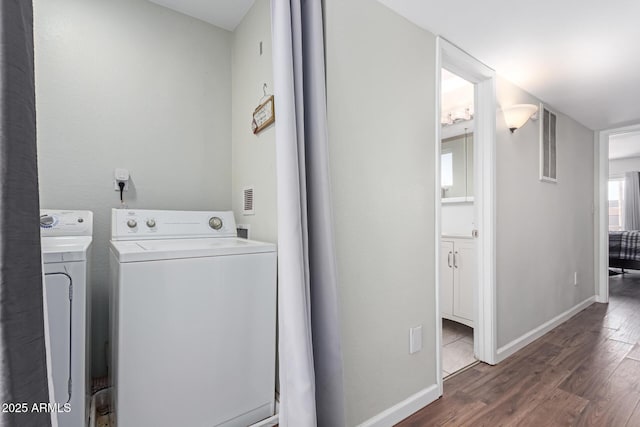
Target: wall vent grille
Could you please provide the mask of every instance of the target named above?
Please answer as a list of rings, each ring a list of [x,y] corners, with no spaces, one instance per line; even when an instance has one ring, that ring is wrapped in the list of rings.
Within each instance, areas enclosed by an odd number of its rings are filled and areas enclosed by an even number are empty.
[[[557,115],[542,104],[540,109],[542,116],[540,127],[540,180],[553,183],[557,182],[557,142],[556,137]]]
[[[243,189],[243,215],[254,215],[254,187],[247,187]]]

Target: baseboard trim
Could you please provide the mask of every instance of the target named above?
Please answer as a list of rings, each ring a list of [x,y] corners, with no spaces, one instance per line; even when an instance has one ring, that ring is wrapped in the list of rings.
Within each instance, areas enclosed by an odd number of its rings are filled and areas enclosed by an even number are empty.
[[[271,417],[254,424],[248,427],[273,427],[278,425],[279,423],[279,414],[276,414]]]
[[[542,336],[578,313],[595,302],[596,297],[592,296],[536,328],[498,349],[497,352],[496,363],[499,363]]]
[[[403,420],[426,406],[439,398],[440,396],[438,384],[433,384],[397,404],[393,406],[364,422],[358,425],[358,427],[387,427],[392,426]]]

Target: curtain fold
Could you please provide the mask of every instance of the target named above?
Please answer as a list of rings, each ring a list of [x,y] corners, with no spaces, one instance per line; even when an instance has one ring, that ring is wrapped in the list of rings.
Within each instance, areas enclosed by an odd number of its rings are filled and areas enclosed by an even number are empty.
[[[1,91],[0,114],[0,402],[28,403],[27,413],[0,412],[0,426],[27,426],[42,427],[51,425],[50,414],[31,411],[31,403],[49,402],[44,333],[43,299],[39,221],[39,204],[37,172],[33,29],[33,13],[31,0],[0,0],[0,86]]]
[[[277,109],[276,143],[278,209],[279,295],[280,425],[292,427],[320,426],[337,427],[345,425],[342,351],[341,347],[334,236],[329,175],[323,28],[321,2],[317,0],[272,0],[272,22],[274,62],[274,83]]]
[[[640,172],[635,171],[625,173],[624,202],[624,230],[640,230]]]

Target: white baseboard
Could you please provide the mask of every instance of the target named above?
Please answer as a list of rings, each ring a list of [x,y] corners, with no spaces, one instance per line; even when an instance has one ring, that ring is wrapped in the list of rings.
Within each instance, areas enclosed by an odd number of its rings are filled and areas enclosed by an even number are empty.
[[[595,302],[596,297],[592,296],[536,328],[514,340],[497,350],[496,363],[499,363],[553,329],[593,303]]]
[[[280,393],[276,392],[275,403],[275,414],[268,418],[251,425],[248,427],[274,427],[279,424],[279,394]]]
[[[253,424],[248,427],[272,427],[278,425],[279,423],[278,418],[279,420],[279,416],[280,415],[276,414],[271,417],[254,424]]]
[[[357,427],[391,427],[439,398],[440,396],[438,384],[434,384],[413,395],[401,402],[393,406],[364,422]]]

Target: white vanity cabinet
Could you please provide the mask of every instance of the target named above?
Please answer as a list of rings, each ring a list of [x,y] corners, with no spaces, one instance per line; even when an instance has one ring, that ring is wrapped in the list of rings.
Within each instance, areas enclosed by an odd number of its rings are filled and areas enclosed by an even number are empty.
[[[441,241],[440,256],[440,300],[442,317],[473,327],[473,312],[474,288],[476,280],[475,270],[476,266],[476,259],[475,240],[471,238],[455,238],[443,236]]]

